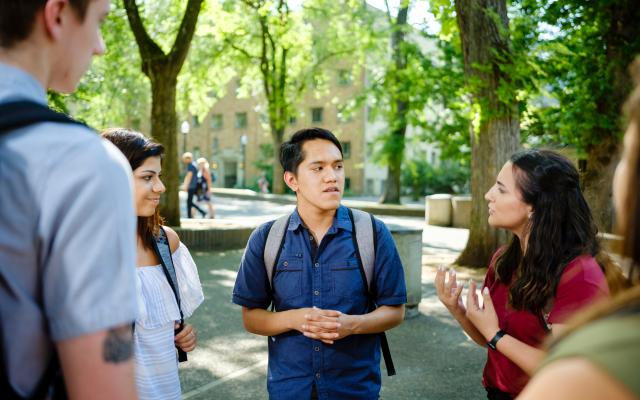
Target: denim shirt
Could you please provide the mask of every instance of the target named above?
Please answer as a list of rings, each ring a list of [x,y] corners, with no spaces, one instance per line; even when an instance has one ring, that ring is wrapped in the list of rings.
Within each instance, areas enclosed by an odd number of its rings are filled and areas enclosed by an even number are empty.
[[[333,223],[319,245],[315,260],[312,256],[311,245],[312,236],[303,224],[296,209],[292,214],[285,236],[283,248],[274,269],[273,295],[270,290],[263,259],[263,250],[268,232],[273,222],[266,223],[256,229],[250,237],[241,262],[233,293],[232,302],[250,308],[267,308],[273,300],[276,312],[309,307],[337,310],[346,314],[359,315],[368,313],[368,299],[357,261],[348,209],[341,205],[337,211]],[[350,335],[329,345],[306,337],[295,329],[269,338],[268,390],[271,399],[308,399],[315,384],[319,399],[370,399],[378,397],[381,383],[380,368],[380,335]],[[402,264],[390,233],[382,222],[375,219],[377,242],[372,288],[376,304],[394,306],[406,303],[406,291]]]

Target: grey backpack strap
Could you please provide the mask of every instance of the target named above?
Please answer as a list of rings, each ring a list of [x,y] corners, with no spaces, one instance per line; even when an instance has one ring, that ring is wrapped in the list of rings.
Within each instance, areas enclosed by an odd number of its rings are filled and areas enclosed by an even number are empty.
[[[363,211],[355,209],[351,209],[355,227],[357,233],[356,238],[359,254],[362,262],[367,284],[367,291],[370,291],[374,268],[375,258],[375,246],[376,244],[374,232],[374,225],[372,215]]]
[[[180,293],[175,268],[173,263],[169,241],[163,227],[160,227],[159,234],[154,242],[154,249],[159,257],[163,268],[163,271],[174,294],[180,315],[180,324],[179,328],[175,330],[175,334],[179,332],[184,328],[184,316],[181,308]],[[176,346],[178,353],[178,360],[181,362],[187,361],[187,354],[183,350]]]
[[[290,220],[291,214],[289,214],[281,217],[274,221],[267,235],[263,255],[263,259],[269,283],[269,287],[272,288],[273,273],[278,256],[279,257],[284,241],[284,237]]]
[[[375,258],[375,250],[377,246],[377,237],[375,233],[375,219],[371,214],[355,209],[349,209],[349,215],[353,230],[353,240],[358,260],[361,275],[367,291],[370,311],[377,308],[374,292],[372,287]],[[381,349],[387,370],[388,377],[396,374],[395,367],[392,358],[387,338],[385,332],[379,333]]]

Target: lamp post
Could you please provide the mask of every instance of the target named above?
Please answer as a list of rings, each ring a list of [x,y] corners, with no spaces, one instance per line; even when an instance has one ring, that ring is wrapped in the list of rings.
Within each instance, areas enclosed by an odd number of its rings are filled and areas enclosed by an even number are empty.
[[[190,127],[189,123],[186,120],[182,122],[181,127],[181,131],[183,135],[183,155],[186,151],[186,142],[187,134],[189,133]]]
[[[242,188],[246,187],[246,147],[248,140],[247,134],[243,134],[240,138],[241,149],[242,155],[242,181],[241,179]]]

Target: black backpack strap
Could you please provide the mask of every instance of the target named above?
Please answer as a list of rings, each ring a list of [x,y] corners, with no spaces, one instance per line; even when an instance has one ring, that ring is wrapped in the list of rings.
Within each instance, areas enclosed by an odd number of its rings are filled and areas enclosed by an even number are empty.
[[[67,123],[81,125],[86,127],[86,125],[72,118],[65,114],[57,112],[42,104],[32,101],[24,100],[22,101],[17,101],[0,104],[0,134],[38,123],[47,122]]]
[[[368,307],[371,311],[376,309],[377,305],[375,301],[375,297],[371,287],[373,286],[373,280],[370,286],[368,282],[358,244],[356,226],[353,213],[351,209],[348,209],[349,216],[352,227],[352,238],[355,249],[361,277],[367,293],[368,299]],[[388,376],[392,376],[396,374],[387,338],[385,332],[379,333],[381,344],[381,348]],[[373,229],[373,233],[372,237],[373,241],[372,245],[375,251],[377,244],[377,236],[375,228],[375,221],[372,215],[371,222]],[[374,254],[374,261],[375,259],[375,252]]]
[[[184,318],[181,306],[180,296],[177,278],[171,254],[170,244],[165,231],[161,226],[159,232],[159,233],[154,242],[154,249],[159,257],[163,268],[163,271],[174,294],[180,314],[180,326],[175,331],[176,334],[184,328]],[[179,362],[187,361],[187,354],[177,346]]]

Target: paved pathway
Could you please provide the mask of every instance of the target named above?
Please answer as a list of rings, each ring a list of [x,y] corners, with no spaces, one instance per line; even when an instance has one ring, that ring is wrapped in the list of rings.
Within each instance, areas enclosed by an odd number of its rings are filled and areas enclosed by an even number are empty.
[[[433,285],[435,266],[453,262],[467,240],[467,230],[426,226],[421,218],[400,218],[382,217],[387,222],[424,228],[423,241],[422,301],[419,306],[419,315],[406,321],[399,327],[390,331],[388,335],[398,375],[390,378],[383,374],[382,399],[470,399],[485,398],[481,384],[481,373],[486,351],[473,343],[462,332],[437,299]],[[211,253],[197,252],[193,254],[198,265],[206,300],[191,320],[199,332],[199,348],[190,355],[190,361],[181,366],[181,377],[184,399],[267,399],[266,386],[266,338],[247,333],[242,326],[240,308],[229,302],[242,250]],[[218,216],[240,223],[258,223],[275,217],[291,210],[292,206],[272,203],[218,198],[216,203]],[[471,275],[480,280],[483,272],[463,270],[459,274],[461,278]]]

